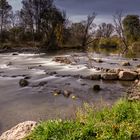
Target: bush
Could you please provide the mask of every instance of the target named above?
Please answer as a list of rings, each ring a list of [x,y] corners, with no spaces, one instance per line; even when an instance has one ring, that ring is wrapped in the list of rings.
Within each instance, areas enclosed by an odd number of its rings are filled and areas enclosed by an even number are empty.
[[[43,122],[40,124],[38,126],[26,140],[136,140],[140,138],[140,102],[130,102],[126,100],[121,100],[115,104],[111,109],[109,108],[105,108],[101,111],[97,111],[88,105],[87,106],[86,104],[84,109],[80,109],[77,113],[77,118],[74,122],[74,120],[65,121],[59,120]]]
[[[99,47],[104,48],[117,48],[118,46],[118,45],[117,41],[114,40],[110,38],[102,38],[99,43]]]
[[[131,49],[132,51],[136,52],[140,52],[140,42],[134,42],[133,44],[132,42]]]

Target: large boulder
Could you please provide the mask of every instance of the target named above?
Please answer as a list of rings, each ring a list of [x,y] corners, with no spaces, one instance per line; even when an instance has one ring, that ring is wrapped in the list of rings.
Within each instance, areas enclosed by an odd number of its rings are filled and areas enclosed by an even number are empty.
[[[30,133],[35,127],[37,123],[33,121],[27,121],[22,123],[21,123],[17,125],[9,130],[5,132],[0,136],[0,140],[21,140],[29,135]]]
[[[118,78],[118,74],[116,73],[103,73],[105,74],[101,74],[103,75],[101,76],[103,80],[117,80]]]
[[[128,81],[132,81],[136,79],[138,75],[137,73],[132,71],[126,70],[122,71],[120,71],[119,74],[119,79],[121,80]]]

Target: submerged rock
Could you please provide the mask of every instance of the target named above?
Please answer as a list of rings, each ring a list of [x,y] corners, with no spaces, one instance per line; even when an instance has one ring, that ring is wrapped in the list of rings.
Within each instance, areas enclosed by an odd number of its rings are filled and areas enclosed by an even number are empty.
[[[100,85],[94,85],[93,88],[94,91],[100,91],[101,89]]]
[[[94,59],[92,60],[98,63],[102,63],[105,62],[101,59]]]
[[[0,136],[0,140],[21,140],[29,135],[32,130],[34,129],[37,124],[37,122],[31,121],[28,121],[21,123],[17,125],[9,130],[5,132]]]
[[[27,80],[30,79],[32,78],[29,76],[26,76],[23,78]]]
[[[53,60],[53,61],[66,64],[72,64],[72,61],[67,57],[55,57]]]
[[[103,75],[101,76],[103,80],[117,80],[118,78],[118,74],[116,73],[103,73],[105,74],[101,74]]]
[[[19,85],[22,87],[25,87],[29,85],[29,83],[26,79],[22,79],[19,81]]]
[[[8,62],[7,66],[11,66],[12,64],[12,62]]]
[[[101,74],[96,73],[91,75],[85,76],[84,76],[79,77],[83,79],[96,80],[100,80],[101,78]]]
[[[14,56],[15,55],[20,55],[17,53],[13,53],[12,55]]]
[[[121,71],[119,74],[119,79],[121,80],[128,81],[132,81],[136,79],[138,75],[137,73],[132,71],[126,70],[125,71]]]
[[[39,86],[44,86],[49,82],[45,81],[43,81],[39,83]]]

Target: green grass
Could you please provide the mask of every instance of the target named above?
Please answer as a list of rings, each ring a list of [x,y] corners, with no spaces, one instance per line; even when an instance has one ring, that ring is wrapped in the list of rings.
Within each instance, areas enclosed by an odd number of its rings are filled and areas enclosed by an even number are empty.
[[[85,107],[77,112],[77,118],[74,120],[65,121],[59,120],[48,121],[40,123],[36,129],[32,132],[29,137],[24,140],[139,140],[140,138],[140,102],[130,102],[126,100],[120,100],[111,108],[105,108],[100,111],[95,111],[95,109],[94,108],[89,106],[90,105],[85,105]]]

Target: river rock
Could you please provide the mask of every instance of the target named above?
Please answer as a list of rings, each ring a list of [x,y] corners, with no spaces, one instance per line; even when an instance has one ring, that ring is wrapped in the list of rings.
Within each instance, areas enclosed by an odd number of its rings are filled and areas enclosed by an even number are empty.
[[[0,140],[21,140],[29,135],[32,130],[34,129],[37,124],[36,122],[32,121],[28,121],[21,123],[17,125],[9,130],[5,132],[0,136]]]
[[[118,78],[118,74],[116,73],[103,73],[105,74],[101,74],[103,75],[101,76],[103,80],[117,80]]]
[[[72,61],[67,57],[55,57],[53,60],[53,61],[66,64],[72,64]]]
[[[14,53],[12,54],[13,56],[18,55],[18,53]]]
[[[26,79],[22,79],[19,81],[19,85],[22,87],[25,87],[29,85],[29,83]]]
[[[138,67],[136,68],[140,68],[140,64],[136,66]]]
[[[53,94],[55,95],[59,95],[63,92],[62,91],[57,89],[55,90],[54,90]]]
[[[140,74],[140,68],[139,68],[136,70],[138,74],[139,72]]]
[[[30,79],[32,78],[29,76],[26,76],[23,78],[27,80]]]
[[[131,66],[131,64],[130,63],[126,61],[127,62],[122,62],[121,65],[124,66]]]
[[[65,91],[64,89],[63,94],[65,97],[69,97],[71,94],[71,92],[66,90]]]
[[[89,76],[90,78],[90,80],[100,80],[101,78],[101,74],[93,74]]]
[[[96,91],[100,91],[101,89],[100,85],[93,85],[93,90]]]
[[[92,60],[98,63],[103,63],[104,61],[103,60],[98,58],[99,59],[94,59]]]
[[[84,76],[79,77],[83,79],[94,80],[100,80],[101,78],[101,74],[99,73],[100,74],[97,73],[93,73],[95,74]]]
[[[138,61],[138,59],[136,58],[131,59],[134,61]]]
[[[12,64],[12,62],[8,62],[7,66],[11,66]]]
[[[138,78],[140,81],[140,71],[138,74]]]
[[[39,86],[44,86],[49,82],[45,81],[41,81],[39,84]]]
[[[130,71],[128,70],[124,70],[126,71],[120,71],[119,76],[120,81],[121,80],[128,81],[132,81],[136,79],[138,75],[136,72]]]
[[[108,73],[117,73],[117,74],[121,71],[123,71],[123,69],[117,68],[116,69],[112,69],[108,70]]]

